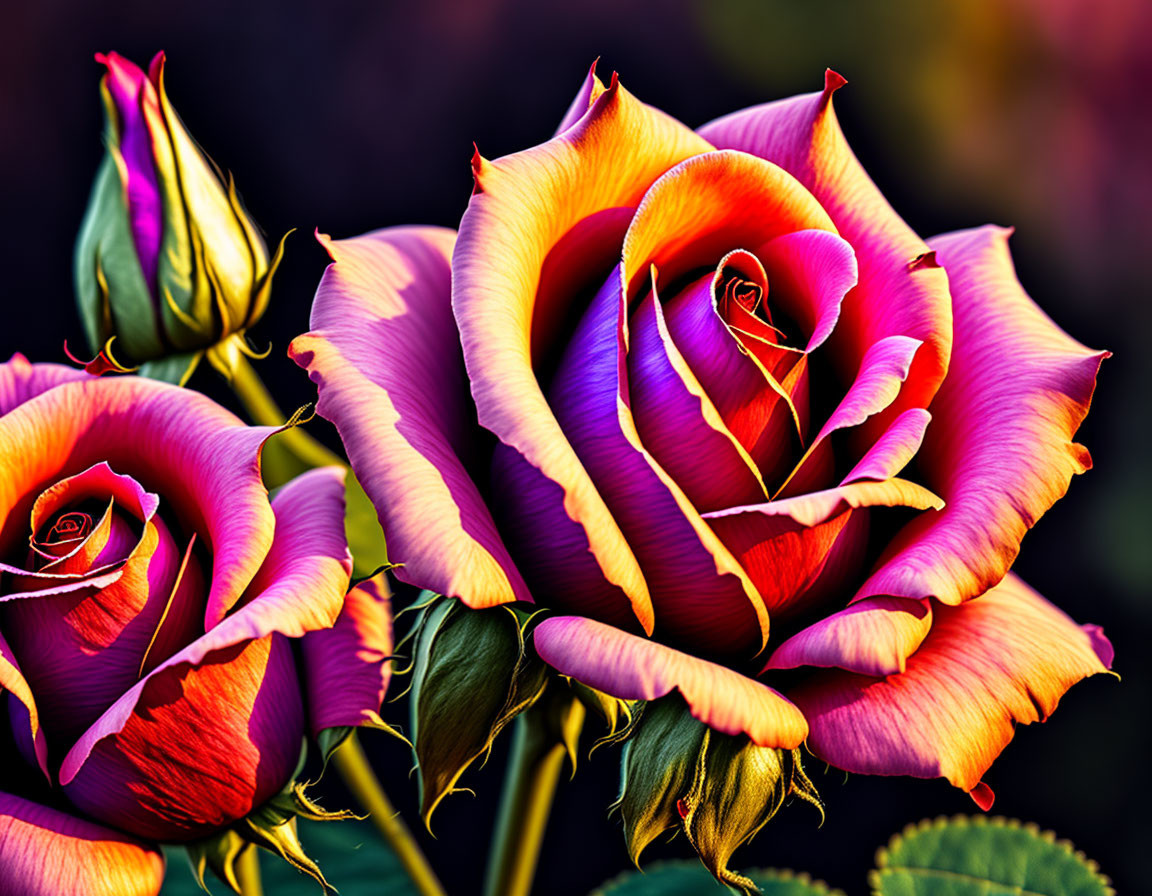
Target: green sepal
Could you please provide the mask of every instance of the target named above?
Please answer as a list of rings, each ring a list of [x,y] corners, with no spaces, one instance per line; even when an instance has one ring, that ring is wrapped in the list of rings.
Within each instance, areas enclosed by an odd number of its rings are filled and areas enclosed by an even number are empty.
[[[638,868],[641,854],[649,844],[667,830],[680,828],[681,818],[677,805],[681,796],[689,792],[693,784],[700,755],[705,745],[708,729],[688,715],[681,701],[673,696],[645,704],[632,738],[626,742],[621,762],[622,777],[620,795],[613,808],[619,810],[623,821],[626,844],[630,858]]]
[[[196,351],[192,353],[173,355],[166,358],[143,362],[137,370],[138,374],[153,379],[181,386],[185,385],[194,372],[203,356],[203,352]]]
[[[569,678],[568,682],[575,695],[589,712],[601,720],[608,729],[608,733],[593,744],[593,750],[600,746],[610,743],[615,743],[620,737],[626,737],[634,721],[637,702],[620,699],[590,687],[574,679]]]
[[[249,847],[249,842],[232,829],[225,828],[212,836],[186,844],[185,849],[194,875],[201,889],[210,893],[205,877],[205,872],[210,870],[236,894],[242,893],[236,873],[236,862],[243,850]]]
[[[350,726],[336,726],[320,730],[316,738],[325,768],[328,760],[334,751],[356,730]]]
[[[350,810],[328,811],[313,801],[306,793],[307,785],[292,779],[278,794],[243,818],[205,838],[184,845],[198,883],[207,893],[204,872],[210,870],[236,893],[240,893],[235,864],[244,849],[251,845],[258,846],[278,855],[299,871],[319,882],[326,896],[337,892],[326,880],[318,865],[305,852],[296,833],[296,821],[298,817],[313,821],[338,821],[359,818]]]
[[[823,810],[817,791],[802,769],[800,751],[756,746],[745,735],[728,735],[713,730],[692,717],[686,704],[675,694],[647,704],[623,753],[621,795],[616,805],[621,811],[630,858],[638,865],[641,852],[653,839],[671,828],[683,831],[714,878],[747,894],[758,891],[753,881],[728,869],[728,861],[735,849],[752,838],[773,817],[789,796],[797,796]]]
[[[475,611],[453,598],[441,598],[421,609],[417,622],[411,699],[412,737],[419,772],[421,812],[426,827],[438,803],[455,789],[460,776],[476,759],[486,758],[496,737],[513,718],[537,701],[549,680],[545,664],[526,648],[526,631],[535,623],[533,613],[506,605]]]
[[[131,363],[162,356],[165,348],[160,336],[155,303],[143,273],[131,231],[124,189],[117,163],[118,149],[111,144],[97,173],[75,249],[74,276],[78,306],[91,351],[98,352],[113,335],[125,359]]]
[[[706,867],[719,880],[748,893],[758,892],[756,885],[748,878],[728,869],[728,862],[735,849],[747,842],[774,816],[791,794],[817,806],[823,822],[823,807],[814,786],[802,769],[800,751],[761,747],[754,744],[744,735],[732,736],[709,731],[692,789],[683,799],[683,829]]]

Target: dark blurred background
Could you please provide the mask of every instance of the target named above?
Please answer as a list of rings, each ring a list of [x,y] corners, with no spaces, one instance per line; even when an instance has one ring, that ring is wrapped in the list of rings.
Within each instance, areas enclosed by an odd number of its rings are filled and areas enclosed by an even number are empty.
[[[820,87],[826,65],[849,78],[836,103],[849,140],[880,187],[913,227],[925,235],[991,221],[1018,227],[1012,245],[1023,284],[1058,323],[1086,344],[1115,352],[1102,371],[1094,409],[1080,434],[1097,463],[1027,538],[1016,571],[1079,621],[1101,623],[1115,643],[1121,683],[1103,676],[1076,686],[1047,725],[1023,728],[986,778],[998,795],[994,811],[1049,827],[1098,860],[1122,893],[1145,890],[1152,817],[1147,810],[1152,599],[1152,471],[1149,466],[1152,305],[1149,294],[1152,123],[1146,89],[1152,70],[1152,5],[1140,0],[898,0],[882,4],[709,0],[651,3],[593,0],[561,5],[522,0],[429,0],[419,3],[282,0],[94,3],[44,0],[4,5],[5,49],[0,56],[1,358],[19,350],[36,360],[63,360],[61,342],[84,345],[73,307],[70,266],[73,243],[101,152],[96,51],[115,49],[143,64],[160,48],[167,50],[169,94],[191,131],[222,167],[232,171],[251,211],[273,238],[295,227],[270,309],[252,340],[274,346],[261,370],[289,409],[312,399],[308,381],[283,355],[290,337],[306,329],[309,303],[327,258],[309,235],[317,227],[339,237],[386,225],[416,222],[455,225],[469,198],[472,142],[492,158],[548,138],[595,56],[636,94],[694,126],[746,105]],[[736,867],[775,865],[807,871],[850,893],[863,893],[874,850],[903,825],[926,816],[977,811],[968,798],[942,782],[817,774],[829,820],[818,830],[816,813],[802,804],[788,807],[733,861]],[[560,788],[537,880],[537,894],[581,894],[629,866],[618,822],[605,816],[616,789],[616,753],[604,749]],[[420,838],[452,894],[478,893],[507,745],[501,742],[488,767],[463,779],[478,795],[448,798],[435,818],[438,839]],[[364,738],[398,804],[416,827],[410,756],[402,745],[370,734]],[[651,857],[690,855],[682,841],[651,850]],[[208,372],[193,383],[228,399]],[[312,431],[330,439],[328,425],[317,420]]]

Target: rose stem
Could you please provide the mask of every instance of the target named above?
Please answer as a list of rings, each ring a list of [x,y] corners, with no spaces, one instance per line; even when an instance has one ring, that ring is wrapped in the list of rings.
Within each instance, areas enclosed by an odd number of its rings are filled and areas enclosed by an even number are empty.
[[[242,850],[236,861],[235,872],[242,896],[263,896],[258,850],[257,846],[249,845]]]
[[[233,357],[233,373],[230,385],[255,424],[270,426],[282,426],[288,418],[277,404],[247,357],[237,352]],[[297,426],[283,432],[276,437],[301,466],[300,472],[309,468],[333,465],[347,466],[345,461]]]
[[[545,831],[559,777],[568,754],[560,732],[565,729],[578,735],[585,714],[584,705],[567,694],[547,694],[534,706],[522,714],[517,721],[506,775],[499,816],[490,854],[485,889],[486,896],[529,896]]]
[[[370,813],[371,821],[399,859],[421,896],[446,896],[443,888],[409,830],[388,798],[372,769],[354,731],[335,751],[331,758],[346,784],[364,809]]]

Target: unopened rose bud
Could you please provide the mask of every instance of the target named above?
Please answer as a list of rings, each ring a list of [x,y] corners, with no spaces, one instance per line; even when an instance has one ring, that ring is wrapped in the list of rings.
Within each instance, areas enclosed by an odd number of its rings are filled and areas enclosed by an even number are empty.
[[[734,849],[745,843],[771,819],[791,795],[823,808],[815,788],[802,769],[800,751],[756,746],[747,736],[721,734],[693,718],[685,702],[672,695],[646,704],[624,751],[621,792],[618,802],[630,856],[637,864],[644,848],[667,829],[683,830],[707,868],[717,879],[746,893],[758,892],[751,880],[727,868]]]
[[[280,259],[280,248],[270,261],[266,246],[240,201],[230,177],[226,183],[183,126],[164,90],[164,54],[156,54],[147,73],[117,53],[96,56],[108,68],[100,87],[104,107],[106,154],[97,175],[76,248],[75,285],[86,334],[93,351],[121,365],[144,365],[143,373],[182,382],[205,353],[216,367],[229,377],[240,352],[248,350],[241,335],[260,318],[268,303],[272,275]]]

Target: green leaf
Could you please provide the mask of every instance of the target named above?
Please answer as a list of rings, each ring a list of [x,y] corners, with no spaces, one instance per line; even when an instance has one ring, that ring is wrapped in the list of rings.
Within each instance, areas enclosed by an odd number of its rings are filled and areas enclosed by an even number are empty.
[[[1042,832],[1034,825],[1000,818],[961,817],[924,821],[893,837],[888,846],[877,854],[877,869],[871,873],[870,884],[876,896],[1115,896],[1107,878],[1099,873],[1097,865],[1050,832]]]
[[[736,891],[716,881],[710,873],[697,862],[673,861],[653,864],[647,871],[625,873],[609,881],[593,892],[590,896],[712,896],[722,896]],[[760,869],[746,872],[746,876],[752,880],[765,896],[844,896],[840,891],[829,889],[827,885],[819,881],[813,881],[806,875],[786,870]]]
[[[330,884],[344,894],[385,893],[391,896],[417,896],[417,891],[394,854],[387,848],[373,828],[367,823],[349,821],[336,823],[299,822],[300,838],[307,852],[322,869]],[[315,881],[295,870],[272,853],[259,850],[264,893],[279,896],[317,896],[322,891]],[[181,849],[169,848],[166,877],[160,896],[204,896]],[[210,876],[206,876],[207,887],[217,896],[229,893],[226,885]]]
[[[389,566],[384,535],[375,508],[353,473],[349,471],[346,480],[346,492],[345,531],[354,561],[354,578],[358,580],[368,578],[382,568]]]

